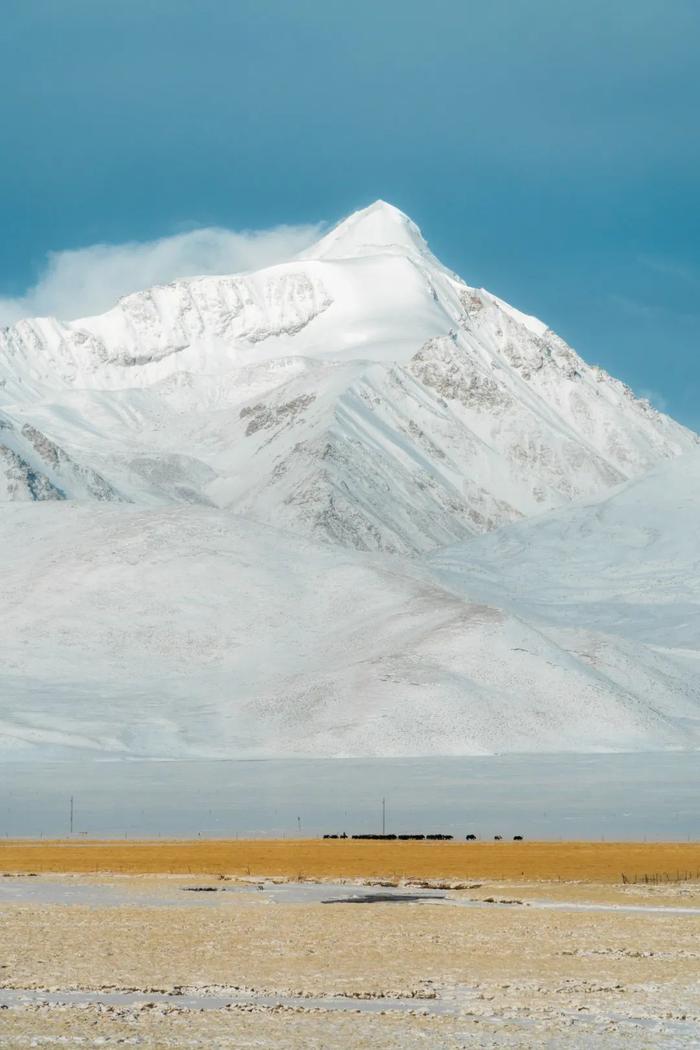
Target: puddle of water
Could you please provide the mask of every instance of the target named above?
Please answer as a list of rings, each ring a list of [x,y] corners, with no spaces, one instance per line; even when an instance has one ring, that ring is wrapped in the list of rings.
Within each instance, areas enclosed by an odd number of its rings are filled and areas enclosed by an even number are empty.
[[[649,905],[616,904],[552,901],[529,901],[529,907],[551,910],[583,911],[592,912],[606,912],[659,913],[667,915],[700,915],[700,907]]]
[[[189,893],[185,897],[179,884],[169,886],[166,880],[156,886],[140,883],[138,879],[121,882],[104,882],[84,881],[79,877],[55,877],[26,878],[22,877],[0,879],[0,904],[22,903],[41,905],[75,905],[106,908],[127,907],[211,906],[219,903],[223,894],[215,892]],[[242,884],[228,889],[229,899],[233,899],[233,892],[244,893],[252,891],[255,887]]]
[[[384,903],[415,903],[423,901],[441,901],[445,899],[445,894],[395,894],[384,893],[380,894],[354,894],[349,896],[330,898],[322,901],[323,904],[361,904]]]
[[[21,877],[0,879],[0,904],[75,905],[100,908],[143,907],[214,907],[232,905],[243,896],[249,900],[266,904],[392,904],[450,906],[465,908],[495,908],[508,909],[525,907],[546,910],[676,915],[700,915],[700,907],[567,901],[478,899],[435,891],[420,892],[400,886],[377,889],[347,882],[333,883],[266,882],[256,883],[200,883],[188,885],[161,879],[154,883],[142,883],[137,879],[127,879],[111,882],[88,881],[78,876],[44,876],[35,878]]]
[[[307,904],[320,903],[360,903],[403,902],[414,903],[426,900],[433,901],[447,899],[444,892],[429,891],[421,893],[401,887],[382,887],[381,890],[344,883],[305,883],[291,882],[283,884],[265,883],[260,895],[275,903],[303,903]]]
[[[49,877],[0,879],[0,904],[21,903],[44,905],[78,905],[92,907],[169,907],[216,906],[234,903],[241,894],[266,903],[281,904],[360,903],[443,901],[447,898],[444,892],[424,892],[406,891],[399,887],[387,887],[378,892],[342,883],[257,883],[172,885],[165,880],[153,885],[139,883],[137,879],[121,882],[84,881],[79,877]]]

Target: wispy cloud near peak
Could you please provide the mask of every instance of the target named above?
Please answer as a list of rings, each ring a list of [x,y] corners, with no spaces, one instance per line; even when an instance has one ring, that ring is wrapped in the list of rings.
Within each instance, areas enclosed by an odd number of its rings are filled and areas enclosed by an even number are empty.
[[[38,281],[21,296],[0,298],[0,325],[9,325],[25,317],[52,316],[67,320],[102,312],[108,309],[122,296],[155,285],[197,275],[233,273],[263,267],[288,260],[312,243],[321,233],[320,227],[311,225],[277,227],[266,230],[239,232],[218,227],[198,229],[147,242],[129,242],[115,245],[97,244],[79,249],[50,252]]]

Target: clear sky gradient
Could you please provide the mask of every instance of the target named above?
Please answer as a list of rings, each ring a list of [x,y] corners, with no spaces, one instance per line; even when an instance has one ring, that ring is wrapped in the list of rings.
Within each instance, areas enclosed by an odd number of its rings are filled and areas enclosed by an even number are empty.
[[[204,225],[238,230],[333,221],[381,196],[413,216],[437,255],[466,278],[547,321],[590,361],[601,364],[684,422],[700,428],[700,59],[700,2],[694,0],[246,0],[3,0],[0,27],[0,296],[20,296],[36,281],[49,251],[157,238]]]

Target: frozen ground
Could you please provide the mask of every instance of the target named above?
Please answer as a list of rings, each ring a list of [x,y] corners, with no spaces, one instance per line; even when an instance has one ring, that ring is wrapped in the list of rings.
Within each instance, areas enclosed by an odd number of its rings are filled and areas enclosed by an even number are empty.
[[[159,906],[174,897],[173,879],[123,879],[102,882],[84,878],[85,903],[40,904],[40,895],[0,906],[2,961],[0,965],[0,1046],[112,1044],[181,1048],[274,1045],[295,1050],[326,1047],[468,1048],[545,1046],[570,1050],[589,1045],[609,1050],[694,1047],[700,1037],[700,900],[696,886],[685,886],[684,898],[695,910],[679,908],[675,888],[557,886],[489,883],[479,887],[477,896],[519,898],[520,906],[458,907],[473,891],[449,891],[446,900],[408,904],[324,905],[250,891],[210,894],[216,901],[201,908],[198,895],[181,893],[184,903]],[[123,901],[99,903],[98,889],[120,884]],[[313,887],[315,893],[363,890],[358,887]]]

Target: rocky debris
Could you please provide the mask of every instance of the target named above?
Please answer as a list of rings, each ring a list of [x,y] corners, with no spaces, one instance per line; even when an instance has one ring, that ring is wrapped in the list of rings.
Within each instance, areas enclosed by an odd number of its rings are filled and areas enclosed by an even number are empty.
[[[503,384],[478,363],[478,359],[468,357],[448,338],[436,338],[428,341],[412,359],[409,365],[411,373],[439,396],[449,401],[456,401],[468,408],[491,413],[503,413],[512,405],[512,399]]]

